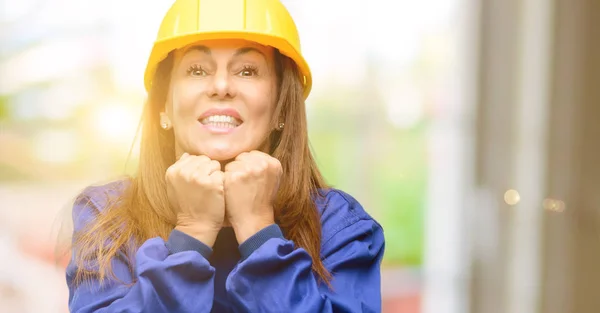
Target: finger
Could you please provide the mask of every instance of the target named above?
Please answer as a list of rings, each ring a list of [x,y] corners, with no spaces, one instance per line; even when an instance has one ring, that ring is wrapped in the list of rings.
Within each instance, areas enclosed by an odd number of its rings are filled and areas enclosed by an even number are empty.
[[[171,177],[176,176],[181,174],[182,170],[191,160],[190,155],[187,153],[183,153],[179,159],[174,162],[171,166],[169,166],[165,174],[166,177]]]
[[[182,175],[188,178],[191,171],[195,168],[195,164],[197,161],[196,156],[190,155],[189,155],[184,158],[183,158],[175,163],[175,167],[178,172]]]
[[[239,154],[235,159],[235,160],[239,160],[240,161],[246,159],[249,155],[249,153],[247,152],[243,152]]]
[[[255,150],[248,153],[240,157],[240,160],[236,161],[239,162],[240,166],[236,165],[235,169],[231,169],[230,171],[237,171],[250,172],[255,174],[259,174],[263,173],[271,168],[270,161],[270,155]]]
[[[216,171],[221,171],[221,163],[215,160],[210,160],[207,164],[203,162],[199,163],[196,169],[200,174],[209,175],[210,175]]]
[[[225,166],[225,170],[226,172],[239,171],[243,171],[245,167],[244,163],[241,161],[232,161]]]
[[[218,161],[212,160],[206,156],[203,155],[199,156],[192,156],[187,159],[191,160],[183,166],[182,171],[187,179],[190,181],[197,177],[208,176],[213,172],[221,169],[221,165]]]
[[[255,150],[250,153],[245,160],[245,161],[249,168],[252,168],[254,172],[260,173],[270,168],[270,155]]]
[[[201,155],[193,155],[187,158],[190,160],[183,165],[186,167],[186,170],[190,170],[195,171],[200,167],[202,166],[206,166],[211,160],[207,156]]]
[[[188,181],[190,181],[193,179],[193,175],[196,171],[198,160],[198,156],[188,154],[187,156],[183,157],[174,164],[170,170],[172,174],[182,177]]]
[[[270,157],[270,155],[264,152],[257,150],[252,150],[251,152],[250,150],[249,156],[258,157],[262,158],[265,157]]]
[[[272,163],[271,162],[272,156],[268,154],[261,151],[255,150],[254,150],[249,153],[248,157],[248,161],[253,163],[256,164],[268,165]]]
[[[237,180],[237,177],[238,179],[240,175],[243,175],[243,173],[238,171],[227,171],[225,172],[224,173],[223,181],[224,187],[225,187],[233,181]]]
[[[189,158],[189,154],[187,153],[183,153],[179,158],[175,160],[175,162],[169,167],[178,167],[182,164],[185,162],[183,161]]]
[[[194,155],[190,157],[194,159],[194,162],[203,163],[207,163],[211,161],[212,161],[208,156],[204,155]]]
[[[222,170],[222,166],[220,162],[215,160],[211,160],[208,167],[209,167],[210,173],[208,174],[211,174],[216,171],[220,171]]]
[[[187,153],[184,153],[180,158],[180,159],[175,162],[176,165],[180,167],[183,167],[191,162],[193,162],[195,156],[191,155]]]
[[[274,175],[278,175],[282,172],[282,168],[279,162],[275,159],[270,158],[264,160],[264,171]]]
[[[217,185],[221,185],[221,187],[224,183],[225,176],[223,172],[219,170],[211,173],[210,176],[212,182]]]
[[[265,158],[270,157],[269,155],[259,151],[255,150],[241,153],[235,160],[244,163],[249,166],[254,166],[258,165],[265,166],[264,162]]]
[[[271,168],[277,168],[281,169],[282,168],[282,164],[277,158],[270,156],[269,157],[267,160]]]

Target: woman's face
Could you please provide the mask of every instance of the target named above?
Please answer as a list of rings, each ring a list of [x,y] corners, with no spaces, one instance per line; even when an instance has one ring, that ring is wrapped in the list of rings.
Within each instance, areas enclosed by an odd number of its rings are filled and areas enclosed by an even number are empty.
[[[222,40],[218,41],[204,41],[176,52],[169,91],[165,111],[172,124],[175,138],[176,157],[185,152],[197,155],[205,155],[214,160],[225,161],[233,159],[242,152],[265,149],[268,136],[274,126],[271,119],[275,106],[277,87],[277,80],[274,63],[274,52],[272,48],[241,40]]]

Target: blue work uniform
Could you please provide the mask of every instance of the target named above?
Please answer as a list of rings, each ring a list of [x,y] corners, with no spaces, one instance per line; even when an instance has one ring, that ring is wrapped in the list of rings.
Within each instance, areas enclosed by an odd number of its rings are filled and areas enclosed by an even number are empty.
[[[138,248],[130,259],[120,255],[112,260],[113,271],[120,281],[109,279],[101,284],[95,279],[78,284],[73,283],[77,269],[73,260],[67,267],[66,277],[69,290],[69,308],[72,313],[97,312],[146,312],[195,312],[275,312],[280,313],[303,312],[381,312],[380,264],[384,253],[385,241],[381,225],[371,217],[353,197],[337,189],[328,189],[323,196],[315,199],[321,218],[322,230],[321,259],[325,267],[332,275],[331,288],[317,279],[312,270],[312,258],[303,248],[296,248],[293,241],[286,238],[277,223],[266,227],[241,244],[237,243],[233,229],[226,227],[220,231],[212,249],[196,239],[176,230],[172,231],[167,241],[159,237],[148,239]],[[73,213],[75,231],[80,230],[90,218],[106,207],[106,193],[114,189],[105,185],[87,188],[75,201]],[[134,267],[134,276],[130,272],[129,267]]]

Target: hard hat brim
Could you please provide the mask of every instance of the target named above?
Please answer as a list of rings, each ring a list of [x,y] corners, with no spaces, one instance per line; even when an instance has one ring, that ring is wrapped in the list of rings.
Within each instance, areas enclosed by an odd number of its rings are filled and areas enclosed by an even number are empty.
[[[156,41],[153,47],[149,58],[144,77],[144,84],[147,91],[151,88],[153,77],[159,63],[166,58],[170,52],[190,45],[199,42],[209,40],[232,39],[239,39],[251,41],[260,44],[278,49],[281,53],[291,58],[296,64],[301,72],[304,88],[304,99],[306,99],[311,91],[312,83],[311,71],[307,63],[298,51],[284,39],[274,36],[261,33],[247,32],[242,31],[226,32],[218,31],[220,32],[207,32],[176,36]]]

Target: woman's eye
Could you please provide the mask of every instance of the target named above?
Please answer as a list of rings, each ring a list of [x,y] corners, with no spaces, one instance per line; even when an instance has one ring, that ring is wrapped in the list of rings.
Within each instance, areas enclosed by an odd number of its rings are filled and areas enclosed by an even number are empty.
[[[193,66],[192,66],[187,70],[187,74],[190,76],[197,77],[202,77],[207,75],[207,73],[202,67],[195,65]]]
[[[246,67],[240,71],[239,74],[240,76],[245,77],[251,77],[256,75],[257,73],[257,69],[253,67]]]

